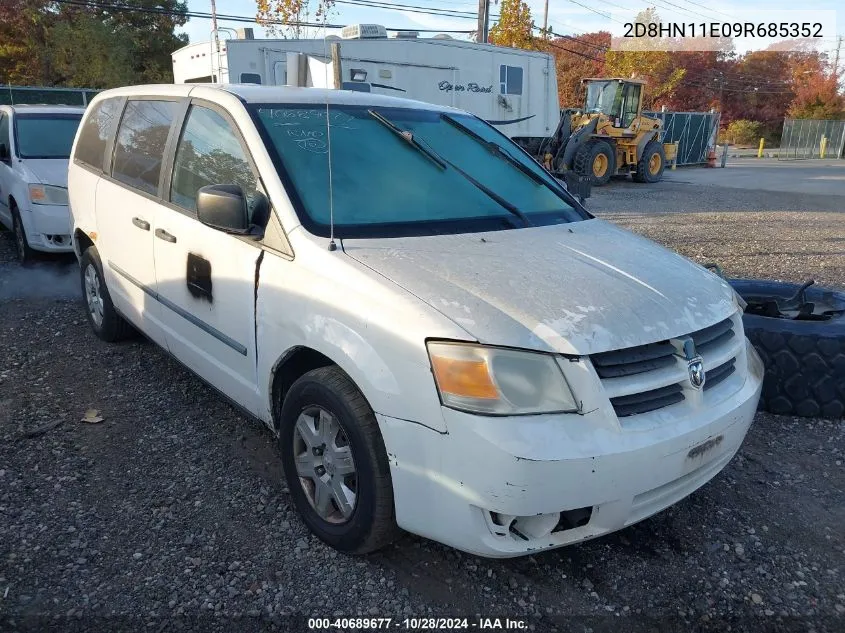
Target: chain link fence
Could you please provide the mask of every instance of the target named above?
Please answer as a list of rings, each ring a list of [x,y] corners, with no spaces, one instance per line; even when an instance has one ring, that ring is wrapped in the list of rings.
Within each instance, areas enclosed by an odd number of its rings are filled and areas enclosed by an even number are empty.
[[[707,159],[708,149],[715,146],[720,123],[720,113],[700,112],[673,112],[669,111],[651,112],[644,111],[643,116],[660,119],[663,123],[662,127],[664,143],[678,143],[677,165],[692,165],[706,163]]]
[[[6,85],[0,87],[0,104],[5,105],[37,104],[87,106],[88,102],[100,91],[91,89],[59,88],[16,86]]]
[[[845,158],[845,121],[798,119],[785,119],[778,156],[778,160],[795,160],[819,158]]]

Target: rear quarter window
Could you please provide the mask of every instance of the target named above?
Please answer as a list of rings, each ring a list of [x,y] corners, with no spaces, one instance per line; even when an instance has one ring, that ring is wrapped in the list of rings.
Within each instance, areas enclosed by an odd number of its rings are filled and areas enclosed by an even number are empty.
[[[113,98],[103,100],[94,105],[84,120],[81,129],[74,156],[75,159],[100,171],[103,169],[106,146],[110,138],[114,135],[119,114],[119,99]]]

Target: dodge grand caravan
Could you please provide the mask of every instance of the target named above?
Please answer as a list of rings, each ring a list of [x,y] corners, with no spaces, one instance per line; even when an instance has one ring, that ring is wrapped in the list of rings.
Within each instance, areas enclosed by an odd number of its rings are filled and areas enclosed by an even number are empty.
[[[70,170],[69,194],[86,311],[95,334],[110,342],[139,330],[277,435],[291,497],[310,530],[342,552],[367,553],[388,543],[398,528],[492,558],[514,556],[593,538],[635,523],[680,500],[715,476],[735,455],[752,421],[761,389],[762,365],[744,335],[738,298],[727,284],[706,269],[592,216],[534,161],[487,123],[458,110],[365,93],[277,87],[180,85],[125,88],[103,92],[92,102],[75,140]]]

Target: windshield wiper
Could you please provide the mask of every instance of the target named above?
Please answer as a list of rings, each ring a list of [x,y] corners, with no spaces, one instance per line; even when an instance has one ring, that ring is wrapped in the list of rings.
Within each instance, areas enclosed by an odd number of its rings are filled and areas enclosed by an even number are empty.
[[[494,142],[485,139],[470,128],[461,123],[448,114],[442,113],[441,118],[475,140],[484,145],[493,153],[509,163],[518,169],[536,183],[548,187],[550,183],[526,165],[517,159],[509,152]],[[565,197],[569,198],[569,192],[562,187],[555,178],[553,179],[555,187],[558,193],[563,192],[567,194]]]
[[[452,162],[438,154],[425,143],[420,142],[414,134],[399,127],[382,115],[372,110],[368,110],[369,114],[416,149],[425,155],[443,169],[448,165],[476,187],[508,211],[519,218],[527,226],[532,226],[533,224],[526,215],[510,202],[478,181]]]
[[[518,160],[496,143],[485,139],[480,135],[468,127],[458,121],[448,114],[443,113],[440,117],[465,134],[487,147],[489,151],[503,159],[518,169],[537,184],[546,185],[548,184],[540,175],[536,173],[527,166]]]
[[[441,169],[446,169],[446,163],[443,159],[430,149],[420,144],[411,132],[402,129],[397,126],[391,121],[382,115],[370,109],[368,112],[371,116],[381,123],[400,138],[408,143],[432,161]]]

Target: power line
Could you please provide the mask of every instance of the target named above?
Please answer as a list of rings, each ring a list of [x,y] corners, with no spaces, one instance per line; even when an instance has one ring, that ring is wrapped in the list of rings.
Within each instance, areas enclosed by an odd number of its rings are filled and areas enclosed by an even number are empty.
[[[680,0],[684,3],[699,7],[713,13],[719,14],[723,16],[729,17],[733,19],[735,17],[723,12],[716,9],[712,9],[692,0]]]
[[[56,3],[87,8],[118,12],[130,12],[202,19],[212,19],[212,14],[198,11],[173,11],[152,7],[140,7],[122,4],[84,0],[54,0]],[[224,14],[217,13],[217,18],[223,21],[256,24],[268,24],[284,26],[295,26],[316,28],[337,29],[343,28],[345,24],[331,24],[327,23],[298,21],[286,22],[282,20],[271,19],[259,21],[254,17]],[[421,29],[412,29],[421,32],[469,34],[475,30]],[[399,28],[385,26],[386,30],[395,31],[403,31],[410,29],[407,27]],[[397,5],[392,5],[394,10],[406,10]],[[357,0],[337,0],[349,3]],[[463,17],[461,16],[448,16],[444,14],[438,14],[447,17]],[[374,7],[387,9],[389,7]]]
[[[571,3],[581,7],[596,14],[611,20],[619,23],[623,23],[623,22],[612,17],[612,15],[599,10],[584,4],[575,0],[567,0]]]

